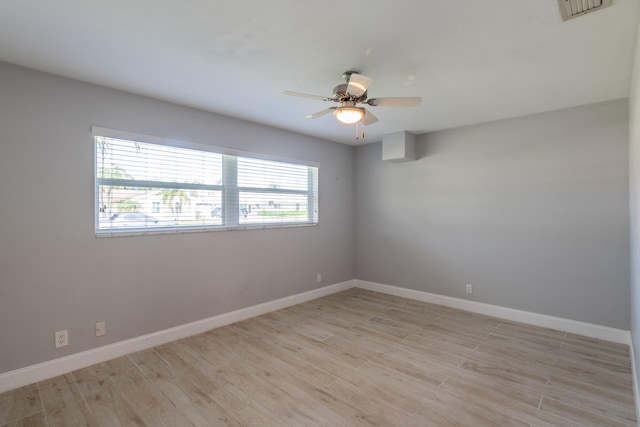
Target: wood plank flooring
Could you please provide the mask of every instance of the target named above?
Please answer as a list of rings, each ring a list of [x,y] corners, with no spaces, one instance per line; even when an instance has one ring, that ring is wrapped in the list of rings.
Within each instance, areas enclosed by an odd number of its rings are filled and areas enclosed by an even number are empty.
[[[0,426],[324,426],[636,426],[629,349],[625,346],[358,289],[353,289],[86,368],[0,395]]]

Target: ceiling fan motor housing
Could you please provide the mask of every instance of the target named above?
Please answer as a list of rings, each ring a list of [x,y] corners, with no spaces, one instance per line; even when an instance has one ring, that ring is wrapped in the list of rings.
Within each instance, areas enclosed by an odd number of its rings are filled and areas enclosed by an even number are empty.
[[[348,88],[348,83],[336,85],[333,89],[333,98],[336,102],[351,101],[364,102],[367,98],[367,91],[364,92],[360,97],[356,98],[353,96],[348,94],[347,90]]]

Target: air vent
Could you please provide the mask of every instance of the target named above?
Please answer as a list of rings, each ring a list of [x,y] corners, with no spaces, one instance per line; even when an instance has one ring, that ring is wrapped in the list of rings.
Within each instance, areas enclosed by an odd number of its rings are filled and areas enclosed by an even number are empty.
[[[559,5],[562,18],[564,21],[592,12],[602,9],[611,5],[611,0],[558,0]]]

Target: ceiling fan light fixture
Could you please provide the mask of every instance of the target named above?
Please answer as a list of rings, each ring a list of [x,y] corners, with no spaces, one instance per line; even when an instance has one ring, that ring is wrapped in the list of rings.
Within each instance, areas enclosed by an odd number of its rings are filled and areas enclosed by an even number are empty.
[[[362,108],[354,107],[342,107],[337,109],[334,113],[335,117],[341,122],[347,124],[352,124],[357,122],[361,120],[364,116],[364,112]]]

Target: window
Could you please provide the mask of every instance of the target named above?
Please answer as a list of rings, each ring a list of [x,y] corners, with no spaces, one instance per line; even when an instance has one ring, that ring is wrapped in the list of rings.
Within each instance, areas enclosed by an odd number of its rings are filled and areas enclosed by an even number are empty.
[[[314,198],[308,196],[316,192],[315,188],[317,169],[306,166],[250,158],[238,157],[237,162],[237,173],[240,210],[239,224],[291,222],[307,222],[314,209]]]
[[[199,149],[181,147],[144,141],[153,137],[122,135],[117,131],[95,128],[96,234],[103,235],[198,230],[317,224],[318,220],[318,202],[317,198],[318,172],[317,166],[284,162]]]

